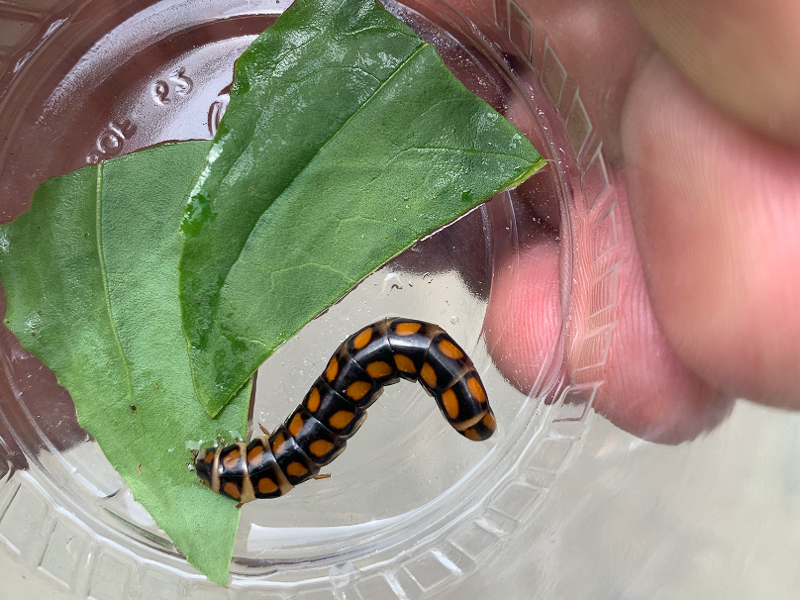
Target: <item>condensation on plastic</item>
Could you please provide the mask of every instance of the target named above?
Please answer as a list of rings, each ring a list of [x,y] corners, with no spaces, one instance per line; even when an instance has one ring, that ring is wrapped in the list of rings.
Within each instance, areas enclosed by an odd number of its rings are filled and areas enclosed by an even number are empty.
[[[438,48],[453,72],[524,131],[549,160],[547,168],[520,188],[498,196],[449,227],[424,240],[374,274],[285,345],[259,371],[253,421],[269,426],[283,419],[302,396],[338,343],[360,326],[386,315],[408,315],[441,324],[471,353],[489,389],[501,428],[488,444],[466,444],[450,432],[418,386],[398,385],[388,389],[344,454],[330,466],[331,479],[302,486],[278,501],[252,503],[244,508],[228,589],[213,586],[191,568],[130,494],[92,439],[77,426],[71,401],[52,374],[24,350],[4,327],[0,334],[0,549],[74,597],[101,600],[194,598],[206,600],[341,599],[419,599],[431,597],[475,573],[537,514],[548,491],[565,471],[592,420],[592,399],[601,385],[615,319],[618,214],[602,142],[587,113],[576,81],[572,80],[542,30],[514,0],[497,0],[477,23],[441,0],[386,5]],[[234,59],[289,4],[284,0],[249,1],[73,2],[19,0],[0,4],[0,144],[0,217],[7,222],[26,208],[34,188],[47,177],[165,140],[210,138],[226,106]],[[528,394],[515,390],[493,366],[482,325],[493,281],[501,270],[516,274],[522,250],[545,234],[559,242],[561,326],[535,384]]]

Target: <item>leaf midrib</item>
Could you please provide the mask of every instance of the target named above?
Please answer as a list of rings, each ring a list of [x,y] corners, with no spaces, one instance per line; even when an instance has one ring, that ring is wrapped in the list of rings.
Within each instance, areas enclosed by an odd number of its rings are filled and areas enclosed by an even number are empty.
[[[301,169],[294,175],[292,179],[265,209],[256,221],[256,225],[267,211],[271,209],[273,205],[280,201],[295,182],[308,168],[328,145],[341,133],[356,116],[362,112],[399,73],[429,45],[423,41],[407,58],[402,61],[386,80],[377,87],[373,92],[358,108],[317,150]],[[227,285],[228,279],[233,268],[239,261],[255,230],[255,225],[248,234],[247,238],[240,248],[235,259],[227,270],[223,283],[219,287],[219,292],[214,310],[215,319],[219,308],[219,299],[223,288]],[[249,148],[253,142],[252,136],[245,148]]]
[[[108,315],[108,319],[117,349],[120,355],[128,389],[128,395],[134,405],[136,398],[133,386],[132,375],[112,311],[107,269],[103,249],[102,219],[103,191],[103,176],[104,164],[101,160],[97,165],[95,187],[95,232],[96,248],[100,269],[103,288],[103,297]],[[139,424],[143,439],[147,444],[143,422],[137,408],[135,412],[136,419]]]

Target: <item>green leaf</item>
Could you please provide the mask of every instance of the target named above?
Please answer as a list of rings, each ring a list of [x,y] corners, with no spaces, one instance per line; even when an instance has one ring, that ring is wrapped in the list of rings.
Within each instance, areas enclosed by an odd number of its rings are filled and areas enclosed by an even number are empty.
[[[239,514],[233,502],[210,492],[186,466],[191,459],[187,446],[215,445],[214,436],[245,436],[249,401],[248,384],[218,418],[212,421],[199,407],[193,394],[187,345],[181,330],[177,267],[182,246],[178,228],[186,198],[203,165],[209,142],[188,142],[149,149],[47,181],[36,191],[30,211],[0,229],[0,273],[8,304],[6,322],[23,346],[49,366],[73,396],[80,424],[96,438],[107,458],[128,484],[134,495],[193,565],[218,584],[226,585]]]
[[[209,153],[206,166],[189,202],[181,228],[184,240],[180,279],[183,325],[190,344],[195,390],[209,414],[214,415],[276,348],[368,274],[426,234],[450,222],[500,190],[520,183],[544,164],[538,152],[510,123],[461,85],[447,69],[435,49],[372,0],[298,0],[238,59],[230,104]]]

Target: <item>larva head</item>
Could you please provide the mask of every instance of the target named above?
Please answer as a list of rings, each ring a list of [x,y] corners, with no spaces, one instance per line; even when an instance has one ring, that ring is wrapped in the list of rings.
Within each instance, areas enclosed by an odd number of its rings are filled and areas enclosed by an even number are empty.
[[[205,485],[212,488],[212,473],[215,461],[215,457],[217,452],[217,448],[206,448],[208,449],[200,450],[194,460],[194,466],[197,474]]]

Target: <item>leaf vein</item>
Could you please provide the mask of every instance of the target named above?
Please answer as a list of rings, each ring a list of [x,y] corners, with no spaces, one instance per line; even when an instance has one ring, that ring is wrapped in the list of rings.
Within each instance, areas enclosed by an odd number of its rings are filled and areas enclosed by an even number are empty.
[[[271,285],[274,285],[274,276],[286,272],[300,269],[304,269],[308,267],[318,267],[319,269],[329,271],[338,275],[348,281],[352,281],[353,277],[350,275],[329,265],[322,264],[315,261],[310,261],[308,262],[278,269],[274,269],[270,271]]]
[[[103,248],[102,217],[103,193],[103,176],[104,164],[102,160],[97,166],[97,172],[95,186],[95,232],[96,248],[103,287],[103,298],[111,331],[124,369],[129,396],[132,403],[135,403],[135,394],[133,386],[132,376],[127,358],[124,351],[112,310],[107,268]],[[141,417],[136,415],[144,441],[149,446],[145,434],[144,426]]]
[[[461,148],[453,148],[436,146],[434,147],[421,147],[411,146],[400,151],[391,158],[393,160],[402,154],[415,151],[424,152],[436,152],[440,151],[445,152],[469,154],[477,154],[489,156],[497,156],[507,158],[514,158],[522,161],[522,158],[515,154],[503,152],[495,152],[475,149]]]
[[[403,31],[393,28],[377,26],[371,26],[360,29],[342,32],[335,36],[333,36],[339,38],[356,36],[368,32],[382,32],[402,35],[408,37],[414,37]]]
[[[276,203],[287,194],[286,193],[303,173],[305,173],[308,167],[333,140],[336,139],[340,132],[344,130],[350,122],[368,106],[373,99],[378,96],[383,89],[398,75],[407,64],[420,54],[421,51],[429,45],[426,43],[421,43],[410,55],[403,60],[386,80],[374,90],[366,100],[360,104],[356,111],[345,120],[341,127],[318,148],[314,155],[310,158],[306,164],[292,179],[281,192],[265,210],[261,214],[262,217]],[[247,236],[247,240],[242,245],[235,259],[231,264],[232,266],[238,263],[253,234],[257,227],[254,227]],[[228,268],[222,286],[219,287],[224,289],[233,268]],[[218,310],[218,304],[214,311],[215,315]],[[248,146],[252,143],[252,135],[251,137]]]
[[[338,223],[336,231],[337,234],[342,224],[349,222],[356,222],[360,221],[371,222],[386,226],[386,225],[409,232],[416,235],[416,231],[411,227],[402,224],[396,221],[393,222],[363,215],[357,215],[357,216],[342,218],[337,218]]]

